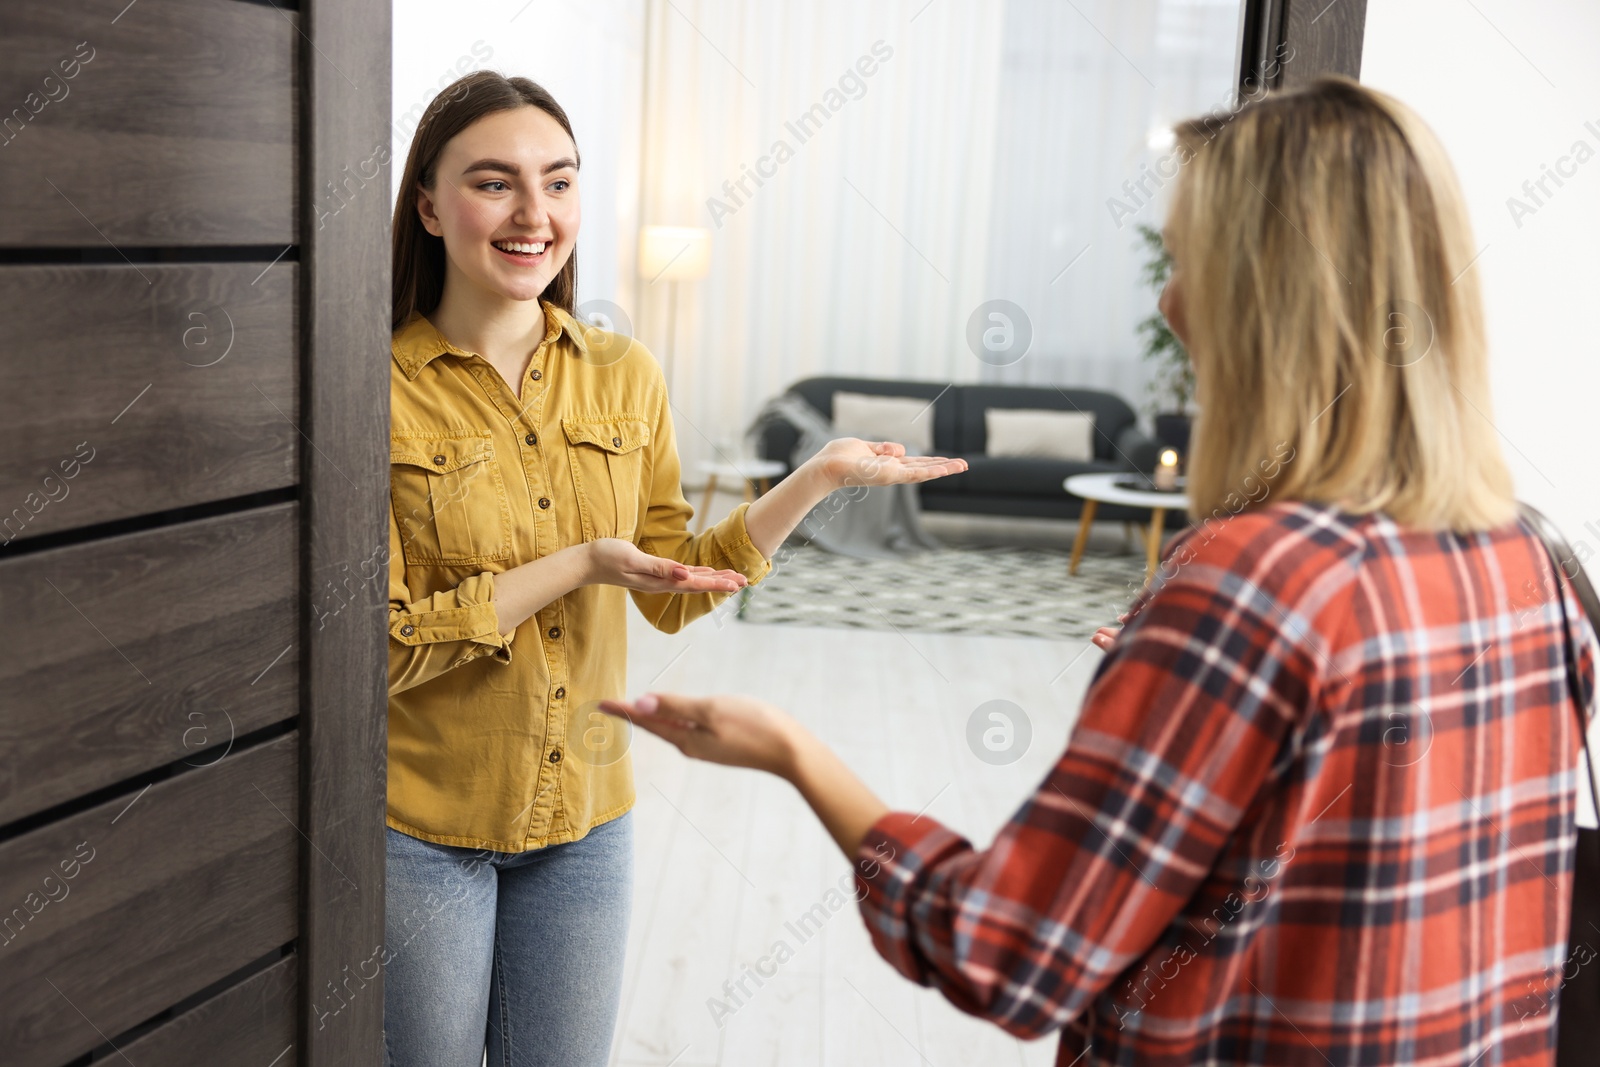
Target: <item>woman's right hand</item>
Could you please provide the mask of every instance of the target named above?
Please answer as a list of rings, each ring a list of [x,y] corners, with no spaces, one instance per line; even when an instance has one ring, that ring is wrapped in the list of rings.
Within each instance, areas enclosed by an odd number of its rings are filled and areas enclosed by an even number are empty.
[[[584,545],[589,555],[588,584],[610,584],[645,593],[666,592],[683,593],[736,591],[748,584],[745,576],[737,571],[686,565],[671,559],[650,555],[628,541],[618,538],[599,538]]]

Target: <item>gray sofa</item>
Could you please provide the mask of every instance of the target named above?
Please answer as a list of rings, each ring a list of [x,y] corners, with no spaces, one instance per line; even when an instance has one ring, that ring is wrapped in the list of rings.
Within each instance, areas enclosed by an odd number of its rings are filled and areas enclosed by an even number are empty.
[[[833,418],[833,393],[843,391],[874,395],[919,397],[932,401],[934,452],[968,460],[968,471],[922,484],[919,488],[923,510],[997,515],[1075,519],[1083,501],[1064,492],[1063,479],[1078,472],[1153,471],[1161,445],[1138,427],[1133,409],[1117,395],[1090,389],[1015,386],[955,385],[939,382],[830,377],[799,380],[790,388],[825,416]],[[986,456],[985,411],[990,408],[1019,408],[1093,412],[1095,419],[1094,459],[1082,462],[1052,459]],[[787,424],[767,425],[758,441],[759,455],[788,464],[798,436]],[[1097,520],[1149,522],[1149,511],[1106,505],[1097,508]],[[1178,529],[1187,521],[1181,512],[1168,512],[1167,526]]]

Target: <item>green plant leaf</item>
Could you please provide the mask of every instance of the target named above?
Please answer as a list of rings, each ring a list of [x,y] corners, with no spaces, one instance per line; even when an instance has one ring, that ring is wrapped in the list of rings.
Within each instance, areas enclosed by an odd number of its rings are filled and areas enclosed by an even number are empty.
[[[1142,341],[1142,357],[1155,365],[1155,374],[1149,386],[1151,402],[1146,409],[1152,416],[1168,409],[1187,413],[1194,391],[1193,368],[1185,348],[1171,331],[1163,315],[1157,310],[1137,324],[1136,330]],[[1159,230],[1142,222],[1136,226],[1139,247],[1146,254],[1140,278],[1158,294],[1170,278],[1173,264]]]

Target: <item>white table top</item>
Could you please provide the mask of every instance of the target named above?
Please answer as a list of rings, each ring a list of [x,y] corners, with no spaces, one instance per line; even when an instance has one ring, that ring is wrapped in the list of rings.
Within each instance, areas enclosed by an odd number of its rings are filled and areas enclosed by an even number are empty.
[[[701,474],[713,474],[718,477],[754,479],[768,478],[785,473],[788,465],[780,461],[757,458],[742,458],[734,462],[726,462],[718,460],[701,460],[698,465]]]
[[[1123,488],[1113,484],[1116,480],[1129,477],[1129,472],[1105,472],[1074,475],[1065,479],[1063,485],[1068,493],[1085,499],[1112,504],[1144,508],[1187,509],[1188,503],[1185,493],[1177,492],[1142,491]]]

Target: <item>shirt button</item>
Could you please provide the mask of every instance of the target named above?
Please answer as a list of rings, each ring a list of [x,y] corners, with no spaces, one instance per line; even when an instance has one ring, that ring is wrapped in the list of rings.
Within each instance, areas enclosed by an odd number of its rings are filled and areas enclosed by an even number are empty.
[[[411,636],[414,632],[414,627],[410,624],[406,624],[401,627],[400,632],[403,636]]]
[[[562,760],[562,755],[559,749],[550,751],[548,758],[551,763],[558,763]]]
[[[433,462],[437,465],[444,465],[447,461],[445,456],[441,454],[433,456]]]
[[[546,509],[550,507],[551,501],[547,498],[542,497],[538,501],[538,506],[542,509]]]
[[[554,696],[558,699],[564,698],[566,691],[564,687],[558,687],[555,691]]]
[[[526,435],[525,440],[526,444],[531,445],[537,445],[537,435],[531,432]]]
[[[534,380],[540,380],[542,376],[542,372],[538,368],[531,370],[530,377]]]
[[[552,626],[548,631],[548,636],[552,639],[559,639],[562,632],[560,627]]]

